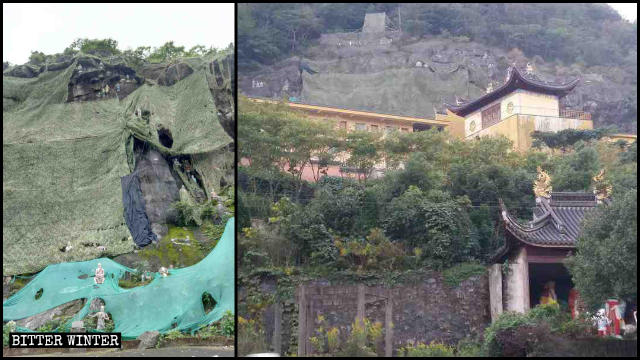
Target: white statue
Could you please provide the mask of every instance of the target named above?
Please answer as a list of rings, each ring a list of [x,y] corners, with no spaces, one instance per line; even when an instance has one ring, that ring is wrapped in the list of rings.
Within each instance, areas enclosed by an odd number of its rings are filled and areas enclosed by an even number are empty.
[[[67,252],[71,250],[72,250],[73,247],[70,242],[68,242],[64,249],[65,252]]]
[[[104,306],[101,306],[100,311],[92,315],[89,316],[92,317],[97,317],[97,324],[96,329],[99,330],[103,330],[105,327],[105,320],[108,320],[109,318],[108,314],[104,311]]]
[[[169,275],[168,270],[166,267],[162,267],[159,269],[159,273],[164,277],[167,277]]]
[[[98,267],[95,271],[95,275],[94,280],[95,284],[102,284],[104,281],[105,277],[104,273],[104,269],[102,268],[101,263],[98,263]]]
[[[607,334],[607,328],[611,322],[606,315],[606,313],[605,309],[600,308],[597,312],[593,319],[597,327],[599,336],[606,336]]]
[[[531,63],[527,63],[526,68],[526,75],[533,75],[533,71],[534,71],[533,67]]]

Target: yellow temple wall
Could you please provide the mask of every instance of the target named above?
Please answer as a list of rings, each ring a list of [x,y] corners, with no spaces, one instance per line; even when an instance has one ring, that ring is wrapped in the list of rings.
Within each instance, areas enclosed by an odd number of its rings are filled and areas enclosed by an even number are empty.
[[[534,115],[558,117],[560,113],[559,104],[559,100],[557,96],[550,95],[531,92],[519,89],[513,94],[516,99],[514,103],[514,109],[512,113],[506,115],[517,114],[529,114]],[[506,97],[502,104],[501,109],[503,109],[505,112],[509,102]]]
[[[543,131],[558,131],[569,128],[578,129],[593,129],[593,122],[590,120],[582,120],[547,116],[527,115],[519,115],[515,114],[494,125],[476,132],[466,138],[469,139],[484,136],[496,136],[503,135],[512,141],[514,149],[521,151],[527,151],[532,145],[533,140],[531,134],[534,130]]]

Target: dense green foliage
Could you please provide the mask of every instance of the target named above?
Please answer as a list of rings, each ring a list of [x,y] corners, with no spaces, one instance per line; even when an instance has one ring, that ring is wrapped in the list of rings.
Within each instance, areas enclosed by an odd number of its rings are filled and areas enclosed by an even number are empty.
[[[528,56],[538,55],[549,61],[558,60],[567,64],[582,63],[588,66],[605,65],[637,65],[637,21],[632,24],[622,19],[614,9],[604,4],[564,4],[520,3],[516,4],[490,3],[422,3],[418,4],[368,3],[326,4],[254,3],[238,5],[238,16],[239,66],[251,67],[257,63],[270,64],[281,58],[298,54],[322,33],[353,31],[362,27],[365,14],[371,12],[386,12],[393,26],[412,36],[454,36],[506,49],[519,48]]]
[[[344,165],[348,161],[341,155],[353,149],[346,140],[366,137],[369,133],[346,134],[277,105],[257,104],[241,99],[239,127],[239,155],[241,159],[239,192],[242,227],[247,229],[240,238],[240,247],[244,255],[242,268],[306,266],[325,266],[329,268],[361,272],[387,270],[392,271],[426,267],[445,269],[461,262],[484,262],[504,243],[497,199],[503,199],[512,214],[523,220],[531,220],[534,204],[532,185],[538,165],[551,174],[554,191],[591,191],[593,178],[604,166],[616,192],[625,192],[636,188],[636,145],[623,146],[594,139],[577,141],[558,154],[533,150],[523,153],[513,151],[507,138],[484,138],[474,141],[461,141],[441,132],[392,133],[385,137],[369,136],[370,149],[364,157],[375,160],[356,176],[330,177],[321,175],[328,164]],[[312,168],[320,179],[310,183],[301,180],[302,166]],[[386,161],[387,169],[383,177],[371,177],[373,165],[382,159]],[[328,159],[322,166],[312,160],[316,150]],[[294,153],[294,144],[301,144],[303,151]],[[295,170],[287,169],[289,163],[299,164]]]
[[[128,64],[135,67],[147,63],[157,63],[170,62],[180,58],[198,57],[217,54],[220,50],[213,47],[206,47],[202,45],[196,45],[187,50],[182,46],[175,45],[173,41],[169,41],[159,47],[141,46],[134,49],[120,49],[116,40],[110,38],[104,39],[96,39],[78,38],[69,45],[62,53],[47,55],[39,51],[32,51],[28,63],[32,65],[41,65],[63,61],[67,58],[80,52],[103,57],[120,56],[124,58]],[[233,44],[229,44],[228,49],[233,49]]]
[[[576,346],[570,343],[572,339],[593,337],[595,331],[590,319],[583,317],[571,319],[566,309],[552,305],[539,305],[526,313],[504,312],[484,331],[483,352],[490,357],[515,356],[558,356],[562,354],[572,356],[581,351],[570,348]]]
[[[612,204],[601,206],[585,220],[583,233],[577,243],[577,253],[572,262],[571,270],[576,287],[587,304],[593,309],[602,306],[603,300],[609,298],[616,298],[637,302],[637,189],[614,196]]]
[[[552,149],[564,149],[575,144],[577,141],[586,141],[594,139],[599,139],[606,135],[614,132],[613,128],[604,127],[602,128],[584,130],[578,129],[566,129],[556,132],[546,132],[534,131],[531,135],[534,140],[533,145],[534,147],[541,148],[543,144]]]

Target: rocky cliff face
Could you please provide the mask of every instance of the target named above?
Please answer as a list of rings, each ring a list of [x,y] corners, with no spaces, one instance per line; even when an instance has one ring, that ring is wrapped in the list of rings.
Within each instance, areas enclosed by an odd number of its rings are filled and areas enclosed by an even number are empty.
[[[504,82],[507,68],[513,64],[524,68],[528,62],[533,65],[537,76],[548,82],[566,82],[576,78],[582,80],[577,88],[563,100],[563,105],[572,109],[592,112],[595,126],[615,124],[621,131],[637,133],[637,85],[636,70],[616,67],[587,67],[576,65],[567,66],[545,61],[540,57],[527,58],[518,50],[506,51],[473,42],[438,39],[410,39],[391,32],[383,35],[341,34],[323,35],[317,45],[308,49],[301,60],[319,73],[313,75],[300,70],[300,58],[290,58],[250,73],[239,73],[239,85],[241,93],[250,96],[275,98],[294,97],[305,103],[423,117],[433,117],[435,111],[443,109],[443,102],[455,103],[456,98],[470,100],[484,94],[490,81],[495,89]]]

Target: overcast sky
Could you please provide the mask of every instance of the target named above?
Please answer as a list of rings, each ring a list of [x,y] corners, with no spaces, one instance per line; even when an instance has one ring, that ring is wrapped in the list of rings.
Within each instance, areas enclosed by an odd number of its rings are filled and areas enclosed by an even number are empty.
[[[609,3],[608,5],[612,6],[623,18],[628,20],[631,22],[635,21],[637,17],[637,3]]]
[[[183,4],[3,4],[3,60],[16,64],[22,64],[26,62],[32,50],[42,51],[46,54],[60,53],[77,38],[111,38],[117,41],[120,49],[134,48],[144,45],[158,47],[168,41],[174,41],[175,45],[183,46],[187,49],[197,44],[222,48],[234,41],[234,31],[235,21],[233,4]]]
[[[234,4],[186,4],[3,4],[3,61],[9,61],[15,64],[21,64],[26,62],[32,50],[37,50],[49,54],[61,52],[77,38],[112,38],[117,40],[121,49],[134,48],[144,45],[156,47],[172,40],[177,44],[189,48],[197,44],[208,46],[225,47],[234,40]],[[637,18],[637,3],[610,3],[624,18],[632,22]]]

